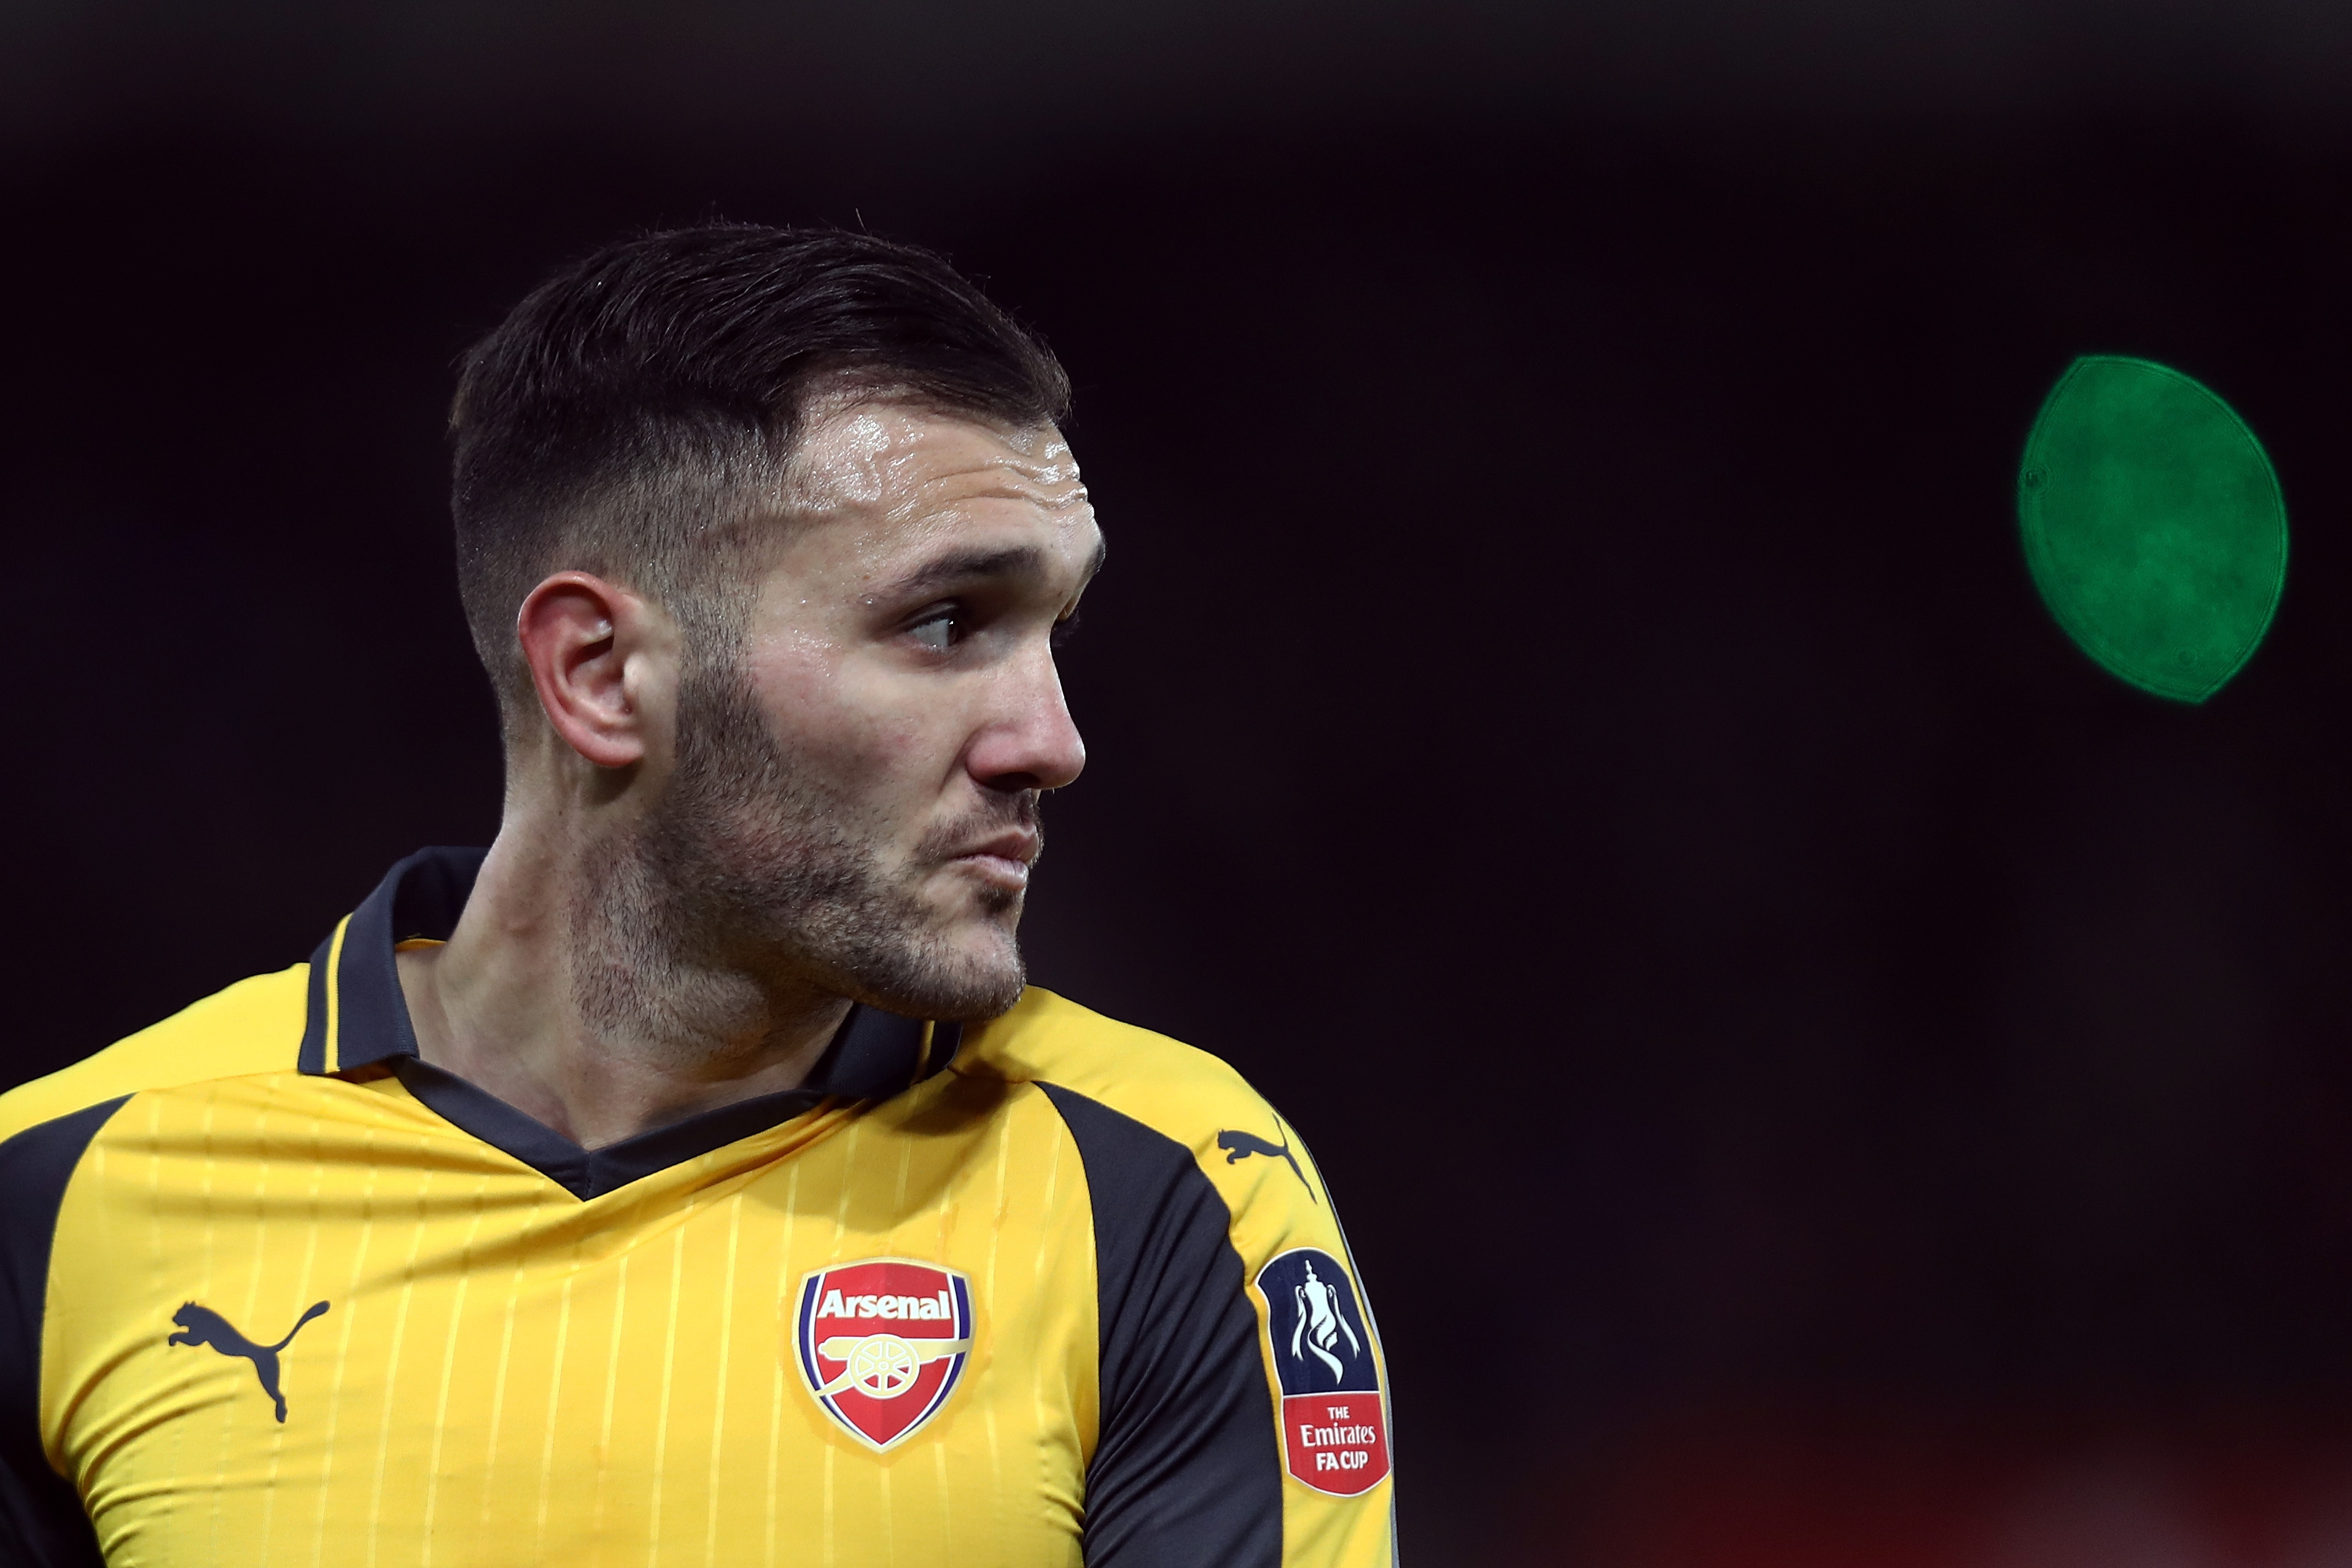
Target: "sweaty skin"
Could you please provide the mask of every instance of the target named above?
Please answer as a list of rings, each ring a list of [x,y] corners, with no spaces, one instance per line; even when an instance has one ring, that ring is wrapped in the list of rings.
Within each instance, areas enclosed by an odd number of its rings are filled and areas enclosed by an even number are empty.
[[[828,842],[849,847],[890,891],[889,915],[929,971],[1001,992],[1019,986],[1017,926],[1037,838],[1035,796],[1076,779],[1085,752],[1062,695],[1051,641],[1100,563],[1103,539],[1068,447],[1055,428],[1008,429],[895,402],[843,399],[810,408],[785,480],[780,544],[759,583],[737,665],[803,812],[814,810]],[[697,946],[661,929],[597,933],[598,911],[626,923],[637,848],[677,776],[678,696],[686,654],[677,618],[625,584],[568,570],[542,581],[521,607],[516,627],[548,724],[513,749],[503,824],[448,943],[403,951],[399,971],[424,1060],[464,1077],[584,1146],[598,1147],[741,1099],[796,1087],[855,1000],[892,1000],[791,934]],[[749,852],[728,869],[756,879],[766,863]]]

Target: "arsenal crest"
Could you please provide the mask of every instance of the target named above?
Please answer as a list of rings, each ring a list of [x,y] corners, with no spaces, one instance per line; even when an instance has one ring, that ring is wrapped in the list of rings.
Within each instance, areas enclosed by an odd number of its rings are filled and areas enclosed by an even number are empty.
[[[794,1327],[794,1354],[815,1400],[847,1430],[877,1451],[887,1451],[920,1428],[942,1407],[959,1382],[973,1342],[969,1278],[961,1273],[909,1259],[868,1259],[814,1272],[801,1285]]]
[[[1297,1249],[1278,1255],[1262,1269],[1255,1282],[1266,1303],[1273,1361],[1282,1393],[1282,1422],[1286,1467],[1294,1479],[1317,1490],[1341,1497],[1365,1493],[1389,1473],[1390,1465],[1383,1396],[1366,1319],[1350,1276],[1339,1260],[1318,1249]]]

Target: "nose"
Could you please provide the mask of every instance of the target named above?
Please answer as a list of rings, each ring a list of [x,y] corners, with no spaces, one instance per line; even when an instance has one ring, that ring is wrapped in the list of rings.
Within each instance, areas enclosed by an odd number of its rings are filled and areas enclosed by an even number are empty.
[[[1059,789],[1074,781],[1083,770],[1087,756],[1083,740],[1069,713],[1058,674],[1048,653],[1006,671],[992,695],[992,711],[967,747],[964,767],[982,787],[1003,791]]]

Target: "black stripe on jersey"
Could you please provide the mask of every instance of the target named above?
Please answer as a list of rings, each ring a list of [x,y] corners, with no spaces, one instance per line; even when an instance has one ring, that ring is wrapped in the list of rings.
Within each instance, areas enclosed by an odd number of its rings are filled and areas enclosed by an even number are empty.
[[[400,861],[350,917],[335,971],[337,1034],[335,1066],[341,1071],[417,1055],[417,1048],[394,957],[397,944],[415,936],[446,941],[455,931],[487,850],[428,847]]]
[[[44,1452],[38,1423],[46,1290],[59,1210],[72,1175],[95,1134],[127,1100],[127,1095],[27,1129],[0,1144],[0,1190],[7,1199],[0,1227],[0,1559],[17,1568],[103,1568],[96,1535],[72,1484],[51,1470]]]
[[[960,1021],[946,1020],[931,1023],[929,1041],[919,1070],[918,1081],[927,1081],[947,1068],[954,1060],[960,1049],[964,1027]]]
[[[393,1058],[394,1069],[411,1095],[450,1124],[546,1176],[584,1201],[751,1135],[816,1107],[827,1098],[866,1100],[888,1098],[908,1088],[921,1061],[923,1023],[855,1004],[803,1087],[734,1103],[594,1150],[587,1149],[457,1075],[425,1062],[412,1053]]]
[[[326,1021],[329,1016],[328,997],[329,968],[336,940],[333,931],[315,949],[309,965],[306,990],[306,1023],[298,1053],[297,1070],[304,1074],[321,1075],[327,1071],[326,1051]]]
[[[1086,1169],[1094,1221],[1100,1326],[1100,1437],[1087,1474],[1084,1551],[1087,1568],[1279,1568],[1282,1557],[1282,1457],[1243,1264],[1230,1239],[1231,1211],[1185,1147],[1143,1124],[1058,1084],[1040,1083],[1070,1131]]]
[[[924,1061],[924,1022],[854,1003],[835,1035],[801,1088],[806,1092],[856,1100],[879,1100],[895,1096],[933,1072],[953,1054],[953,1043],[947,1045],[947,1056],[936,1064]],[[941,1030],[957,1029],[955,1025],[940,1025]]]
[[[341,1071],[417,1053],[394,956],[397,943],[415,936],[445,941],[454,931],[488,851],[469,848],[426,848],[399,861],[344,924],[341,952],[336,961],[333,932],[316,949],[310,964],[306,1027],[298,1055],[299,1071],[315,1075],[328,1071],[326,1029],[331,1010],[338,1020],[334,1070]],[[334,988],[334,1008],[329,1009],[328,986]]]
[[[461,1131],[541,1173],[584,1201],[608,1193],[640,1178],[757,1133],[815,1106],[824,1095],[797,1090],[745,1100],[591,1151],[464,1079],[414,1058],[398,1060],[394,1067],[404,1086],[421,1103]]]
[[[389,946],[416,936],[446,941],[453,933],[488,851],[480,847],[436,847],[420,850],[397,864],[383,883],[391,891],[385,927],[378,934]]]

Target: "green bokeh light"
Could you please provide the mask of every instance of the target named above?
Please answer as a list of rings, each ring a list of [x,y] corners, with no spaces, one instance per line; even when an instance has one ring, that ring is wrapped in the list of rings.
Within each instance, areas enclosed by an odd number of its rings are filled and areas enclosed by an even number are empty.
[[[2046,604],[2076,645],[2120,679],[2164,697],[2199,704],[2219,690],[2252,656],[2273,616],[2284,582],[2287,522],[2276,476],[2252,432],[2222,400],[2197,382],[2167,367],[2126,357],[2078,358],[2052,390],[2029,437],[2019,481],[2020,521],[2028,565]]]

